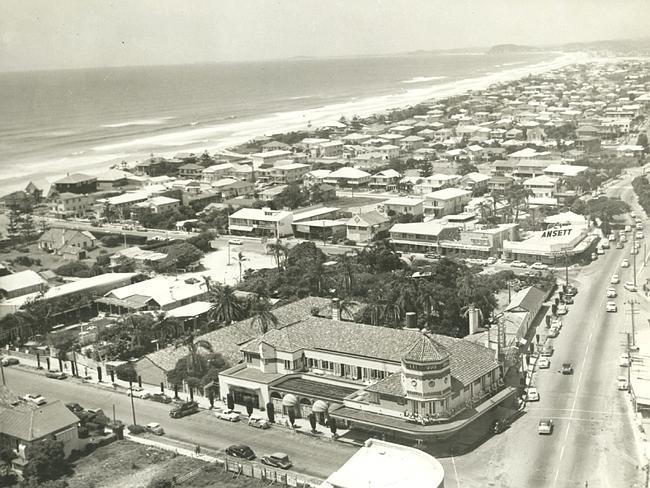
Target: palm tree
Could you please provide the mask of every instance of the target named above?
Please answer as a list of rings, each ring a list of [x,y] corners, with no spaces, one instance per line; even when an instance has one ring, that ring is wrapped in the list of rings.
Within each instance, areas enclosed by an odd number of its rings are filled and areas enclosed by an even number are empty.
[[[376,326],[380,326],[384,315],[384,305],[378,301],[374,301],[368,306],[368,310],[370,318],[371,325]]]
[[[353,301],[344,299],[339,302],[340,317],[342,321],[344,314],[347,314],[348,318],[353,321],[355,320],[354,313],[354,309],[357,307],[357,303]]]
[[[251,324],[259,326],[261,333],[264,334],[272,327],[277,329],[279,322],[276,316],[271,312],[272,307],[269,301],[258,296],[257,296],[251,300],[250,308],[251,316]]]
[[[235,259],[237,261],[239,268],[239,279],[240,283],[242,279],[242,266],[245,261],[249,261],[247,260],[249,259],[244,256],[243,252],[240,251]]]
[[[276,239],[275,242],[271,242],[266,245],[267,250],[272,252],[274,254],[277,268],[278,272],[280,271],[282,262],[281,257],[286,258],[288,250],[287,246],[284,245],[280,239]]]
[[[352,260],[345,254],[340,257],[339,261],[341,274],[341,282],[345,297],[349,297],[352,293],[354,282],[353,277],[354,273]]]
[[[204,278],[206,281],[206,285],[208,293],[208,299],[212,304],[208,314],[208,321],[219,324],[229,325],[234,321],[240,320],[244,317],[245,308],[243,304],[235,294],[235,289],[228,285],[213,284],[209,278]]]
[[[183,339],[182,344],[188,349],[190,360],[188,364],[188,373],[190,370],[197,373],[200,368],[198,358],[200,355],[200,350],[203,349],[210,353],[214,352],[212,344],[206,340],[201,339],[195,340],[194,334],[190,334]]]
[[[393,301],[388,303],[384,306],[383,311],[382,318],[387,325],[392,328],[398,327],[401,321],[402,316],[404,311],[397,302]]]
[[[426,327],[430,327],[431,325],[432,310],[434,302],[437,298],[437,296],[431,284],[427,282],[420,286],[418,291],[417,302],[419,306],[423,309],[426,317]]]
[[[168,316],[165,310],[157,313],[155,318],[156,322],[155,325],[159,343],[165,344],[169,338],[174,338],[178,336],[180,327],[180,323],[178,319]]]

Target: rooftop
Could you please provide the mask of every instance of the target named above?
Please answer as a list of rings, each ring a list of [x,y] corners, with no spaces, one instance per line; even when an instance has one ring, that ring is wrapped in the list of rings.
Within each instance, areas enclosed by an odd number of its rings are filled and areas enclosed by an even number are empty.
[[[0,290],[3,290],[8,293],[19,290],[39,285],[46,285],[47,283],[39,274],[31,270],[26,270],[20,272],[0,277]]]

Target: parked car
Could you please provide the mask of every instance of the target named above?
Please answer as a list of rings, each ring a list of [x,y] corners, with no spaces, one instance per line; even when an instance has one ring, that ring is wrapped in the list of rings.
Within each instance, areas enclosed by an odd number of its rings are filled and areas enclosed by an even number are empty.
[[[539,395],[538,390],[534,387],[528,387],[525,392],[525,397],[527,402],[539,401]]]
[[[644,237],[644,236],[643,232],[637,231],[635,235],[635,238],[638,239],[643,239]]]
[[[574,304],[574,300],[572,296],[568,295],[563,297],[563,302],[568,305],[570,304]]]
[[[630,357],[628,353],[622,353],[619,357],[619,366],[624,367],[629,367],[630,363]]]
[[[565,296],[573,296],[577,295],[578,291],[576,287],[573,285],[569,285],[566,287]]]
[[[238,239],[231,239],[227,242],[232,245],[243,245],[243,244],[242,240]]]
[[[629,291],[634,292],[638,291],[637,290],[636,285],[635,287],[634,282],[630,281],[629,281],[624,284],[624,288]]]
[[[628,259],[623,259],[621,263],[621,267],[623,268],[627,268],[631,265],[630,264]]]
[[[616,284],[620,283],[620,279],[618,274],[614,274],[611,279],[610,282],[612,284]]]
[[[597,260],[598,256],[596,253],[591,253],[591,259],[592,261]]]
[[[560,303],[557,307],[556,314],[559,315],[565,315],[568,313],[568,309],[565,303]]]
[[[540,270],[546,270],[550,267],[549,266],[540,262],[534,262],[530,267],[531,269]]]
[[[488,265],[492,265],[496,263],[497,261],[497,259],[495,257],[491,256],[486,259],[486,264]]]
[[[539,368],[540,369],[546,369],[550,368],[550,360],[546,357],[541,357],[537,360],[537,364]]]
[[[610,233],[608,237],[608,241],[611,241],[612,242],[616,240],[616,238],[615,234],[611,233]]]
[[[602,250],[603,249],[610,249],[610,245],[609,241],[605,240],[601,243]]]
[[[131,390],[127,391],[127,396],[131,396],[131,393],[134,398],[137,398],[146,399],[151,397],[151,394],[143,390],[143,388],[139,387],[133,387]],[[132,389],[132,394],[131,392]]]
[[[269,455],[266,455],[261,458],[262,463],[270,466],[277,467],[283,469],[289,469],[292,465],[288,455],[284,453],[280,452],[276,452]]]
[[[28,393],[22,398],[27,401],[35,404],[39,406],[47,403],[46,399],[39,394],[34,394]]]
[[[152,423],[148,423],[145,427],[147,431],[156,435],[162,435],[165,433],[164,430],[159,423],[153,422]]]
[[[155,393],[150,396],[149,399],[153,400],[153,401],[161,403],[168,404],[172,402],[172,398],[162,393]]]
[[[67,378],[66,374],[60,371],[56,370],[51,370],[53,371],[49,371],[44,375],[47,377],[53,379],[62,380]]]
[[[498,419],[493,422],[492,426],[492,430],[494,434],[498,434],[503,432],[504,431],[509,427],[510,423],[509,419],[503,418],[502,419]]]
[[[543,345],[540,351],[540,355],[543,356],[549,357],[553,355],[554,349],[552,345]]]
[[[78,403],[75,402],[65,403],[66,408],[68,408],[71,412],[75,413],[80,412],[84,410],[82,406]]]
[[[181,403],[170,410],[169,414],[171,418],[180,418],[198,412],[198,403],[193,401],[190,401]]]
[[[544,418],[546,419],[540,419],[539,423],[538,424],[538,434],[543,435],[552,435],[553,430],[554,426],[553,420],[548,418]]]
[[[7,358],[2,359],[2,363],[1,361],[2,366],[11,366],[19,364],[19,360],[17,358],[9,357]]]
[[[441,258],[440,254],[436,253],[425,253],[424,256],[425,258],[430,259],[436,260]]]
[[[628,382],[626,377],[624,376],[618,376],[617,379],[617,386],[618,390],[625,390],[625,392],[628,388]]]
[[[599,255],[604,255],[605,253],[604,249],[602,247],[598,247],[600,248],[597,248],[596,253]]]
[[[220,419],[232,422],[237,422],[240,420],[240,416],[237,412],[230,410],[226,410],[224,411],[219,411],[215,412],[215,416]]]
[[[606,297],[609,298],[615,298],[617,295],[617,293],[615,289],[613,288],[608,288],[606,292]]]
[[[622,242],[620,242],[620,241],[616,243],[616,249],[623,249],[624,246]]]
[[[568,362],[564,362],[562,365],[561,371],[563,375],[572,375],[574,371],[574,368],[572,363]]]
[[[511,267],[520,268],[527,268],[528,266],[527,264],[523,262],[518,260],[515,260],[510,263]]]
[[[248,421],[248,425],[252,427],[263,429],[268,429],[272,426],[268,420],[261,417],[251,416]]]
[[[612,301],[608,301],[606,304],[606,312],[617,312],[617,305],[616,303]]]
[[[225,453],[230,456],[244,459],[251,460],[255,459],[255,454],[251,448],[245,445],[231,445],[225,449]]]
[[[560,329],[557,327],[551,327],[548,332],[548,336],[552,338],[556,338],[559,334]]]

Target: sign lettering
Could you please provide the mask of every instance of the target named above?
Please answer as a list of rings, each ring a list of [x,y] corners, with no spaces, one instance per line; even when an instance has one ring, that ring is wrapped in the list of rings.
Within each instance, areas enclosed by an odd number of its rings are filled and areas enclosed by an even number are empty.
[[[542,238],[555,237],[566,236],[570,234],[572,230],[571,228],[566,228],[562,229],[553,229],[544,231],[541,236]]]

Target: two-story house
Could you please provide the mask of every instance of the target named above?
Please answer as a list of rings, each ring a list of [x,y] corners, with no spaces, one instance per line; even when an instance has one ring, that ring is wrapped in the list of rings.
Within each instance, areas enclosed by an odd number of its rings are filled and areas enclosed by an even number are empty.
[[[253,208],[243,208],[238,210],[229,216],[229,229],[232,234],[254,236],[280,237],[292,235],[292,227],[293,215],[291,212],[276,210],[272,210],[268,208],[257,209]]]

